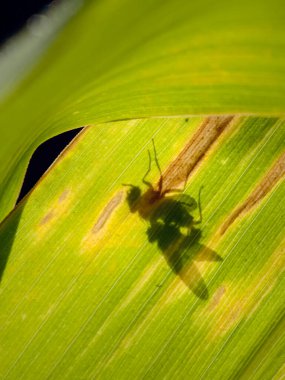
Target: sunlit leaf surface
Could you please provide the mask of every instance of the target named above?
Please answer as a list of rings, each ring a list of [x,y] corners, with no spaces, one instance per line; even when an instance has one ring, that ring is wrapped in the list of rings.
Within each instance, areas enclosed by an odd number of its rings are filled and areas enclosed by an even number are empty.
[[[100,122],[147,117],[188,115],[231,114],[264,114],[277,115],[284,114],[285,74],[285,8],[282,0],[262,1],[258,0],[220,1],[203,0],[199,1],[179,0],[166,1],[154,0],[137,1],[95,0],[86,2],[64,29],[33,70],[17,88],[2,101],[0,109],[1,146],[0,155],[0,214],[1,220],[13,208],[27,164],[32,152],[40,142],[64,130]],[[11,66],[16,58],[11,55]]]
[[[285,124],[280,118],[228,117],[206,119],[199,117],[115,122],[85,128],[35,188],[2,224],[0,230],[1,252],[0,322],[1,378],[10,379],[169,379],[280,379],[284,374],[284,289],[285,209],[284,204]],[[179,187],[184,192],[164,191]],[[201,206],[202,222],[199,213],[199,202]]]

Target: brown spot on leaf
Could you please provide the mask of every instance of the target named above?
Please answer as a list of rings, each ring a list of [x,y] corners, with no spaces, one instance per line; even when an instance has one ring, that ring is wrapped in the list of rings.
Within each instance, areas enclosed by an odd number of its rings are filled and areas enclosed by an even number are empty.
[[[54,212],[52,211],[50,211],[41,219],[40,224],[40,225],[44,225],[48,222],[54,217]]]
[[[230,216],[226,221],[221,228],[221,234],[224,234],[234,221],[241,215],[247,212],[264,198],[272,189],[279,180],[284,176],[285,172],[285,153],[283,153],[276,161],[253,191],[243,204],[236,208]]]
[[[123,192],[119,191],[109,202],[105,207],[99,217],[97,221],[92,230],[92,234],[97,234],[103,227],[112,214],[113,212],[123,199]]]
[[[224,116],[208,117],[202,124],[191,139],[185,146],[184,148],[175,159],[168,167],[163,174],[163,190],[174,188],[185,182],[196,167],[203,158],[213,144],[224,130],[228,127],[234,116],[230,115],[228,116]]]
[[[62,192],[58,199],[59,204],[60,203],[64,201],[67,197],[69,193],[69,190],[66,190]]]
[[[216,291],[213,296],[211,302],[209,306],[210,311],[214,310],[216,307],[220,302],[226,291],[226,290],[225,286],[220,286]]]

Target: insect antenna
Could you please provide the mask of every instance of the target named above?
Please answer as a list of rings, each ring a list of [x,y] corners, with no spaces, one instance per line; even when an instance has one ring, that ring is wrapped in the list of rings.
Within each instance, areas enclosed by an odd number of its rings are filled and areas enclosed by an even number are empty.
[[[158,185],[158,189],[160,194],[162,193],[163,182],[163,178],[161,169],[158,161],[157,154],[155,146],[154,140],[152,137],[152,141],[154,153],[155,162],[160,174],[160,177]]]
[[[151,155],[149,150],[148,149],[149,164],[148,168],[145,174],[142,179],[142,182],[146,185],[152,189],[153,189],[153,188],[152,184],[148,181],[146,179],[147,176],[151,170]]]

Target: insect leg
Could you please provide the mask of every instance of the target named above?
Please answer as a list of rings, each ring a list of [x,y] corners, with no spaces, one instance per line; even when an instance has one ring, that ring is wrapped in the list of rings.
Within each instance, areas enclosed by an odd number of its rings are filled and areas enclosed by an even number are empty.
[[[198,201],[199,217],[200,218],[196,221],[194,221],[194,224],[200,224],[202,221],[202,216],[201,201],[201,194],[203,187],[202,185],[200,189],[199,188]]]
[[[186,175],[184,183],[183,189],[175,188],[171,189],[167,189],[163,191],[162,195],[164,195],[168,193],[172,193],[176,192],[179,193],[183,193],[186,187],[188,179],[188,175]]]
[[[163,191],[163,195],[164,195],[168,193],[173,193],[171,192],[176,193],[174,192],[180,193],[184,191],[183,189],[175,188],[171,189],[167,189]]]

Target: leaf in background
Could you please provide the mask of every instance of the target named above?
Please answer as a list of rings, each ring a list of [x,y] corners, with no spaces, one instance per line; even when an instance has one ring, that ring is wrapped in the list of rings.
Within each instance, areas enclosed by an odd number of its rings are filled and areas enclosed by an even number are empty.
[[[178,118],[107,123],[84,129],[34,189],[2,224],[0,229],[1,255],[10,256],[2,277],[0,303],[1,378],[10,379],[81,379],[144,378],[219,379],[223,378],[266,379],[281,378],[284,370],[284,228],[285,123],[277,118],[245,117],[224,117],[208,119],[195,117],[188,119]],[[183,172],[189,173],[189,178],[182,203],[175,203],[178,196],[171,193],[162,201],[161,206],[172,200],[172,207],[166,212],[146,195],[148,187],[141,182],[149,166],[147,148],[152,151],[151,138],[155,141],[158,161],[164,175],[164,185],[183,185]],[[201,185],[203,189],[201,197],[203,221],[185,233],[185,217],[199,219],[198,209],[188,208],[183,202],[188,199],[195,205]],[[154,162],[147,179],[154,185],[159,181],[159,172]],[[141,197],[129,199],[131,188],[123,182],[141,188]],[[147,206],[141,209],[135,199]],[[217,132],[209,139],[209,131]]]
[[[284,73],[285,47],[284,8],[282,0],[264,1],[190,1],[186,0],[164,1],[105,0],[101,1],[87,1],[59,35],[57,39],[43,56],[41,61],[18,87],[1,103],[0,118],[2,144],[0,154],[0,209],[2,219],[11,209],[15,203],[27,164],[33,150],[44,140],[62,131],[98,122],[135,118],[200,114],[240,114],[257,113],[278,115],[284,112],[284,96],[285,90]]]

